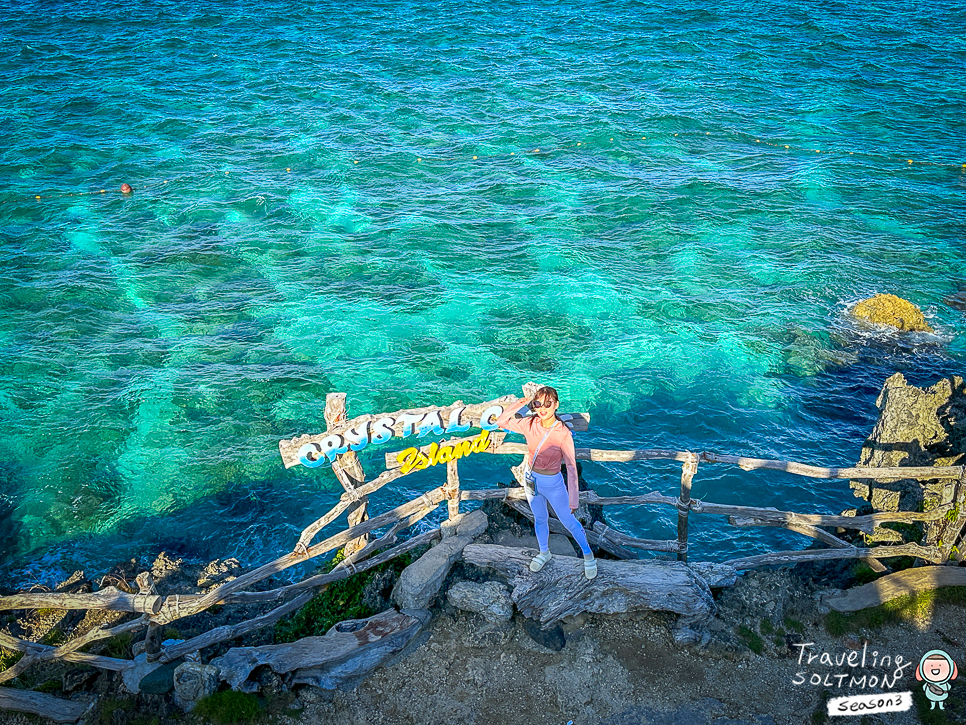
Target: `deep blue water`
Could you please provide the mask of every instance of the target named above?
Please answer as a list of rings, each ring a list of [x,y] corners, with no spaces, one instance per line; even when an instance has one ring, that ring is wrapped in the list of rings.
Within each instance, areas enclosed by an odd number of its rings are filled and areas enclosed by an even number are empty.
[[[237,557],[251,564],[290,550],[301,528],[335,503],[340,490],[330,470],[282,469],[277,440],[322,430],[325,393],[347,391],[351,415],[507,395],[531,378],[560,388],[564,409],[591,411],[594,426],[576,444],[605,448],[669,447],[844,465],[854,462],[876,418],[875,399],[884,379],[898,370],[919,385],[965,368],[964,313],[949,298],[966,288],[965,3],[735,3],[365,2],[309,6],[281,0],[241,10],[230,3],[64,4],[0,2],[0,549],[8,582],[50,581],[78,566],[97,572],[129,556]],[[711,501],[837,512],[856,503],[844,481],[821,481],[707,465],[695,478],[694,495]],[[846,314],[850,304],[877,291],[898,294],[921,306],[937,333],[903,336],[859,328]],[[695,517],[691,558],[720,559],[807,543],[777,531],[727,530],[718,519]],[[585,464],[586,477],[601,494],[675,490],[680,468],[669,463]],[[616,527],[650,539],[673,535],[673,509],[637,508],[610,513]],[[408,478],[373,499],[376,514],[441,481],[441,469]],[[460,468],[464,485],[490,487],[507,480],[506,461],[478,457]],[[380,470],[381,451],[363,458],[372,477]]]

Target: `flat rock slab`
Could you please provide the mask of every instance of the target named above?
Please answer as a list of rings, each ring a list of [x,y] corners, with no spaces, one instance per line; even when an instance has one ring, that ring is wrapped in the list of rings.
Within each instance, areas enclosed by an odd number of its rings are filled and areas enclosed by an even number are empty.
[[[416,610],[427,609],[435,600],[441,587],[453,564],[460,556],[465,546],[486,529],[487,521],[485,513],[478,509],[460,517],[453,531],[417,560],[403,570],[393,590],[392,597],[400,610]]]
[[[167,693],[174,689],[174,672],[181,662],[175,662],[163,665],[145,675],[138,684],[138,688],[141,693],[157,695],[162,695]]]
[[[140,692],[139,685],[142,679],[155,670],[163,666],[159,661],[148,662],[146,654],[142,653],[135,656],[129,667],[122,671],[122,681],[125,689],[132,694],[137,694]]]
[[[440,526],[442,538],[448,538],[451,536],[466,536],[473,538],[483,533],[488,528],[488,519],[485,513],[481,509],[477,509],[471,512],[460,514],[453,520],[444,521]]]
[[[488,621],[494,623],[509,621],[513,615],[514,607],[507,588],[498,582],[491,581],[480,583],[465,581],[460,581],[451,586],[447,592],[446,598],[450,605],[464,611],[468,611],[480,614]]]
[[[494,543],[501,546],[539,550],[536,535],[515,536],[508,530],[500,530],[494,536]],[[572,557],[576,558],[577,554],[571,539],[563,534],[551,534],[549,538],[549,549],[554,555]]]
[[[497,571],[506,576],[512,589],[511,598],[524,616],[538,620],[545,628],[567,616],[583,612],[609,614],[646,610],[674,612],[680,615],[679,625],[687,627],[702,627],[715,615],[716,608],[706,581],[683,562],[661,561],[614,561],[598,559],[598,576],[592,580],[585,579],[582,560],[556,556],[538,573],[529,572],[532,551],[493,545],[470,544],[463,550],[463,558],[468,563]]]
[[[460,556],[465,546],[472,542],[471,537],[453,536],[443,540],[424,554],[417,560],[404,569],[393,589],[392,598],[400,609],[426,609],[434,602],[443,583],[453,564]]]
[[[333,626],[323,637],[307,637],[292,643],[266,646],[233,648],[223,656],[212,660],[210,664],[220,670],[222,678],[235,690],[252,691],[258,686],[246,680],[256,667],[267,665],[278,675],[293,673],[292,684],[308,684],[327,689],[334,689],[352,685],[403,648],[429,621],[431,614],[427,611],[404,611],[389,610],[366,619],[345,621]]]

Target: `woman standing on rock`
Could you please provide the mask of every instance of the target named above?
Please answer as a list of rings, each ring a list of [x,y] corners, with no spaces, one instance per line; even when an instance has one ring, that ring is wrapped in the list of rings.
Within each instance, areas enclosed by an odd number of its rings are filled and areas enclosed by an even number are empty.
[[[586,578],[593,579],[597,574],[597,564],[582,526],[574,515],[578,505],[578,481],[572,431],[555,415],[560,401],[557,391],[552,387],[545,386],[537,389],[535,393],[511,403],[497,421],[497,426],[506,430],[523,434],[527,440],[528,452],[524,467],[524,475],[532,474],[533,486],[524,486],[534,518],[536,536],[540,551],[530,564],[530,571],[537,572],[553,558],[549,549],[549,524],[548,501],[556,515],[577,542],[584,556],[584,570]],[[531,408],[536,414],[517,420],[513,416],[525,405]],[[567,482],[565,486],[561,470],[562,461],[567,466]]]

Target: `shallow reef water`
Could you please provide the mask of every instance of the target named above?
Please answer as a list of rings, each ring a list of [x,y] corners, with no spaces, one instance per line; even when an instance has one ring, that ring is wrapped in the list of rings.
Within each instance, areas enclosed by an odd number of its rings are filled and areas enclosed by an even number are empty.
[[[335,503],[341,489],[329,470],[283,469],[277,441],[324,430],[324,394],[347,392],[350,415],[497,397],[533,379],[558,387],[565,409],[590,411],[593,424],[578,446],[704,450],[840,465],[854,461],[876,418],[875,399],[884,379],[899,370],[919,385],[963,370],[966,160],[962,144],[965,4],[717,3],[444,3],[371,1],[310,6],[275,0],[249,7],[169,1],[148,6],[0,3],[0,416],[0,581],[51,582],[74,568],[105,569],[121,559],[165,549],[186,557],[236,557],[250,565],[289,551],[301,528]],[[855,503],[847,484],[706,465],[694,480],[695,497],[835,513]],[[692,556],[709,560],[806,544],[792,533],[726,528],[720,520],[694,516]],[[900,295],[922,307],[936,334],[901,335],[852,323],[849,306],[878,291]],[[603,495],[676,490],[679,466],[641,462],[585,465],[585,476]],[[639,507],[611,513],[614,526],[647,539],[672,536],[674,510]],[[479,456],[460,465],[464,486],[491,487],[509,479],[505,461]],[[432,469],[389,486],[371,504],[378,513],[440,482]],[[362,455],[370,476],[382,470],[384,449]]]

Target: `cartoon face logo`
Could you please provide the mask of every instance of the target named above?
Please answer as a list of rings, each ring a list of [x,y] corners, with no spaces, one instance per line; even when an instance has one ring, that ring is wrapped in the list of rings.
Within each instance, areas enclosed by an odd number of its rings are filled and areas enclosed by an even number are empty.
[[[950,656],[944,650],[931,650],[922,656],[916,671],[917,680],[924,681],[923,689],[926,696],[930,701],[932,710],[938,704],[940,709],[944,709],[944,702],[948,697],[951,686],[950,681],[956,679],[958,675],[958,668]]]
[[[946,681],[950,678],[951,670],[948,660],[944,657],[938,655],[934,655],[921,663],[922,675],[924,679],[933,682],[941,682]]]

